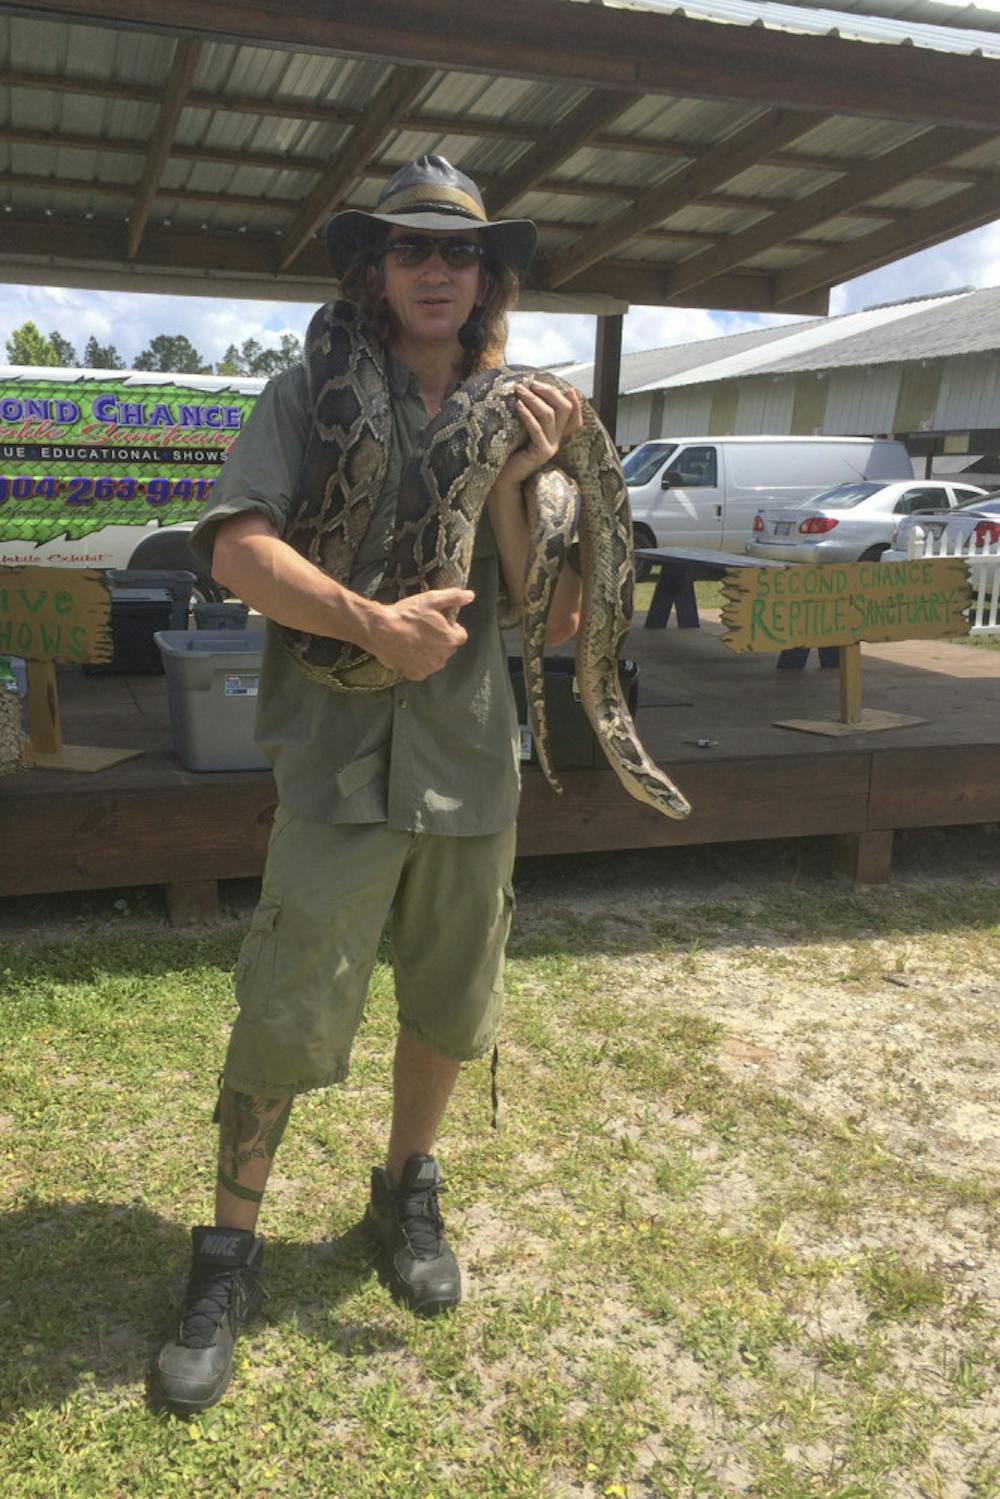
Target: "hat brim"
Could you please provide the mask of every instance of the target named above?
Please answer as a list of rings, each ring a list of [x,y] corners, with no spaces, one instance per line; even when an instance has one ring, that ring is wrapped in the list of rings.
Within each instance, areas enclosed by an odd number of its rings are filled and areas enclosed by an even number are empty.
[[[369,250],[383,239],[387,229],[392,226],[426,230],[453,232],[464,230],[481,232],[493,259],[522,274],[530,264],[536,248],[537,229],[531,220],[507,220],[494,223],[481,222],[467,215],[432,211],[403,214],[379,214],[347,209],[329,220],[326,235],[328,251],[335,273],[341,277],[356,256]]]

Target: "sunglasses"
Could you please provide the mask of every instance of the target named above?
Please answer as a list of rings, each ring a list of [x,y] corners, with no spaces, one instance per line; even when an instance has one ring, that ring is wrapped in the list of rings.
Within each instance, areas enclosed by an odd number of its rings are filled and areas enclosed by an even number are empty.
[[[418,234],[386,242],[384,254],[392,254],[398,265],[410,268],[423,264],[437,250],[446,266],[453,269],[469,268],[483,261],[486,256],[486,247],[477,242],[439,238]]]

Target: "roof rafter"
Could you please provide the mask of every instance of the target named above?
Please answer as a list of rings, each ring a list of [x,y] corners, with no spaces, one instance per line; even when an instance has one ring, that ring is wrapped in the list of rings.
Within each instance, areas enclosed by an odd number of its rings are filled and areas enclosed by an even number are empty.
[[[672,277],[672,292],[678,295],[713,279],[768,249],[786,242],[788,238],[818,226],[845,211],[864,205],[867,199],[913,177],[925,166],[944,162],[970,148],[968,132],[956,130],[932,130],[875,158],[867,166],[845,176],[835,183],[808,196],[733,237],[728,244],[695,256],[675,270]]]
[[[144,166],[138,182],[129,218],[127,254],[129,260],[133,260],[137,253],[160,178],[170,154],[181,112],[184,107],[186,95],[198,63],[202,43],[181,38],[177,43],[162,93],[162,101],[155,127],[149,143]]]
[[[394,70],[380,88],[340,158],[323,174],[287,230],[279,267],[283,271],[290,267],[340,200],[345,188],[363,174],[363,164],[395,125],[398,115],[410,105],[433,75],[429,69],[401,67]]]
[[[1000,218],[1000,186],[988,192],[976,186],[948,196],[941,202],[912,214],[906,224],[880,230],[775,276],[774,305],[782,310],[815,287],[830,286],[877,268],[903,255],[913,253]]]
[[[533,142],[510,170],[494,181],[486,198],[487,213],[492,217],[501,214],[515,201],[540,183],[550,173],[586,145],[590,136],[621,114],[635,102],[634,95],[596,90],[590,93],[553,128],[537,142]]]
[[[212,232],[181,225],[166,229],[150,223],[133,268],[191,275],[203,291],[216,275],[272,280],[276,288],[302,281],[326,293],[334,283],[324,245],[317,239],[307,244],[291,273],[276,277],[273,268],[273,235]],[[75,219],[40,218],[5,220],[0,269],[12,269],[12,258],[44,259],[49,268],[60,263],[90,271],[96,287],[109,264],[120,262],[120,226],[116,221],[96,220],[82,224]],[[606,262],[587,275],[582,286],[564,289],[571,304],[573,296],[598,295],[635,303],[664,305],[665,268],[649,263],[622,260]],[[714,300],[709,304],[696,296],[689,305],[756,311],[774,310],[774,277],[760,272],[740,272],[713,288]],[[779,310],[823,314],[828,302],[824,292],[812,291],[796,295]],[[535,288],[528,287],[525,302]]]
[[[304,173],[323,173],[329,166],[327,159],[316,157],[295,157],[259,151],[251,152],[205,146],[182,146],[174,144],[170,151],[171,159],[194,163],[208,162],[242,168]],[[78,149],[120,154],[143,155],[147,146],[138,140],[79,135],[54,135],[49,131],[9,129],[3,126],[0,130],[0,142],[49,146],[55,149]],[[535,185],[538,190],[551,194],[634,203],[635,189],[615,183],[599,183],[550,177]],[[757,197],[748,195],[703,193],[697,206],[732,209],[748,208],[762,212],[778,210],[797,200],[771,196]],[[896,222],[906,217],[907,209],[884,206],[866,206],[857,216]],[[387,180],[397,168],[369,161],[358,173],[358,179]],[[478,183],[487,196],[493,179],[479,174]],[[161,196],[173,196],[171,188],[162,188]]]
[[[190,90],[185,104],[188,109],[353,126],[361,120],[363,111],[337,104],[311,105],[306,100],[255,95],[202,93]],[[519,146],[539,146],[547,135],[509,121],[466,114],[461,116],[420,112],[401,114],[397,123],[400,130],[483,139],[503,140]],[[60,93],[78,93],[93,97],[159,104],[160,92],[154,87],[133,83],[0,69],[0,85]],[[643,155],[696,159],[711,152],[711,144],[597,131],[588,142],[593,148]],[[867,164],[867,159],[823,155],[811,152],[776,151],[760,158],[760,165],[787,167],[799,170],[843,173],[854,171]],[[993,182],[1000,176],[999,168],[978,165],[952,166],[927,167],[919,176],[929,179],[962,182]]]
[[[575,244],[548,261],[544,269],[544,284],[553,289],[576,278],[579,274],[649,227],[662,223],[672,213],[691,205],[707,192],[755,165],[762,150],[778,149],[816,125],[815,118],[793,112],[771,111],[736,130],[707,156],[668,177],[666,181],[640,193],[632,205],[579,238]]]
[[[806,36],[766,26],[739,26],[737,46],[726,49],[726,66],[719,65],[727,27],[687,16],[578,3],[569,19],[567,0],[463,0],[365,0],[284,0],[280,7],[257,0],[27,0],[23,7],[36,15],[54,15],[98,25],[153,27],[182,35],[253,45],[287,47],[291,41],[302,52],[337,53],[376,61],[581,84],[630,92],[743,102],[750,107],[800,108],[817,114],[840,113],[996,130],[995,71],[992,59],[823,36]]]
[[[88,193],[98,196],[122,199],[134,197],[135,186],[98,179],[59,177],[40,178],[33,172],[0,171],[0,186],[44,186],[47,190],[75,194]],[[215,192],[166,187],[160,184],[154,197],[204,207],[260,209],[260,195]],[[644,231],[644,237],[656,242],[715,246],[724,243],[727,236],[706,231],[656,228]],[[816,239],[801,239],[787,241],[790,247],[815,252],[839,247],[844,241]],[[538,232],[564,235],[573,231],[574,226],[559,220],[534,217]],[[299,207],[300,199],[268,196],[268,208],[291,212]],[[343,208],[365,210],[367,205],[347,198],[343,203]]]

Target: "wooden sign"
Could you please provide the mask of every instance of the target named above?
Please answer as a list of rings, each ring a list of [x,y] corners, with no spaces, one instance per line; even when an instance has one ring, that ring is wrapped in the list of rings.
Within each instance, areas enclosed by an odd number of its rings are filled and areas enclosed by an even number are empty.
[[[972,591],[968,569],[962,558],[908,560],[896,563],[868,562],[822,565],[794,564],[777,569],[726,569],[722,585],[726,602],[721,616],[728,633],[722,639],[731,650],[745,652],[777,652],[796,647],[813,648],[835,646],[840,648],[840,720],[785,719],[778,726],[811,733],[834,736],[903,727],[924,721],[913,717],[862,707],[860,641],[879,642],[950,637],[968,633]]]
[[[721,617],[727,632],[722,642],[738,652],[776,652],[796,647],[845,646],[858,643],[951,637],[969,632],[965,614],[972,602],[971,582],[963,558],[913,560],[895,563],[867,562],[822,565],[794,564],[778,569],[726,569],[722,586],[726,602]]]
[[[110,626],[110,590],[104,573],[66,568],[4,567],[0,569],[0,655],[20,657],[30,661],[66,664],[109,661],[112,653]]]
[[[94,570],[35,567],[0,567],[0,654],[21,657],[27,661],[29,718],[34,763],[38,768],[74,771],[98,771],[141,753],[137,750],[64,745],[62,736],[55,666],[107,662],[113,651],[110,621],[110,588],[105,574]]]

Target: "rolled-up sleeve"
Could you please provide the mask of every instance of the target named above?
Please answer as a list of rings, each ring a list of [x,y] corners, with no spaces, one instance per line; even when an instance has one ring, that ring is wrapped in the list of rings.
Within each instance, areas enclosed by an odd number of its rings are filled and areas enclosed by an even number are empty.
[[[283,533],[299,484],[309,427],[307,387],[304,367],[298,366],[270,380],[258,398],[247,421],[220,470],[210,500],[189,538],[191,548],[204,567],[210,571],[216,534],[220,525],[228,518],[247,511],[258,512],[271,520],[279,534]]]

